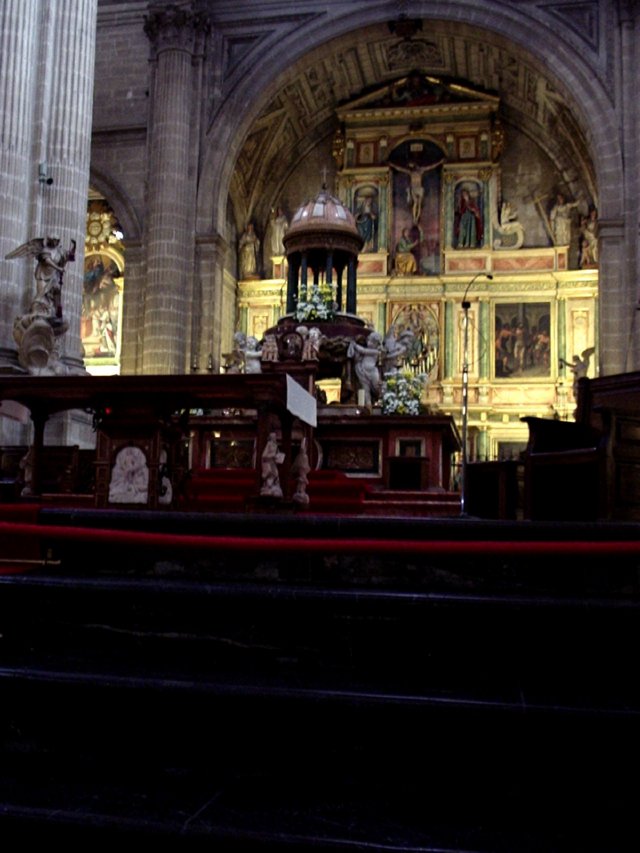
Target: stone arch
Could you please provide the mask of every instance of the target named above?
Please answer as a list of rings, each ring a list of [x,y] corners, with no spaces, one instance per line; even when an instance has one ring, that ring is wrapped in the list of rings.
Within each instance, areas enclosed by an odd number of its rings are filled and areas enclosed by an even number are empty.
[[[139,244],[142,237],[142,227],[138,216],[131,201],[124,190],[111,178],[92,167],[90,171],[89,184],[102,194],[112,208],[123,229],[127,243]]]
[[[489,35],[495,43],[515,46],[520,53],[531,58],[571,104],[582,129],[594,165],[601,215],[605,218],[619,218],[621,214],[619,182],[622,159],[619,141],[608,129],[616,124],[614,107],[602,81],[594,77],[592,67],[570,44],[532,17],[530,10],[505,9],[503,4],[487,3],[480,7],[467,3],[435,2],[422,11],[422,19],[451,23]],[[253,54],[236,69],[229,82],[229,90],[234,93],[220,108],[209,129],[203,158],[198,203],[198,224],[203,230],[224,228],[226,202],[237,157],[244,139],[263,108],[306,56],[338,38],[352,36],[355,42],[363,27],[388,23],[388,10],[364,4],[357,10],[350,8],[349,16],[336,10],[319,20],[315,18],[280,38],[278,50],[263,54],[258,62]],[[230,153],[222,159],[216,155],[221,149]],[[354,30],[353,21],[357,11],[358,28]],[[589,102],[588,113],[580,106]]]

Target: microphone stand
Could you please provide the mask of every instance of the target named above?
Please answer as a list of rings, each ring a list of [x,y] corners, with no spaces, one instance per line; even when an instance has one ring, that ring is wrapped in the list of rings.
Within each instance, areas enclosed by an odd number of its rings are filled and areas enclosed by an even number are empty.
[[[464,318],[463,329],[463,357],[462,380],[462,434],[461,438],[462,448],[462,457],[460,490],[461,494],[460,505],[460,516],[466,518],[468,446],[468,402],[469,380],[469,315],[470,303],[467,298],[470,288],[478,278],[485,277],[492,281],[493,275],[485,273],[478,273],[469,282],[463,294],[462,305]]]

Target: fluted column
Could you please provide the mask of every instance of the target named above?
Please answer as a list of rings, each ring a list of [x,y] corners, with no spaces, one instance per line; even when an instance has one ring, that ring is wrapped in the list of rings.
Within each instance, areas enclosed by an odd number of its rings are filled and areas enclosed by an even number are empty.
[[[0,370],[16,369],[15,344],[13,340],[13,320],[28,308],[34,293],[34,262],[30,259],[4,260],[5,254],[30,239],[56,234],[66,246],[74,238],[77,244],[76,262],[67,266],[62,297],[64,315],[70,328],[62,338],[62,357],[69,370],[83,371],[80,340],[80,318],[83,276],[83,259],[90,152],[97,0],[4,0],[0,5],[0,247],[3,297],[0,306]],[[47,181],[39,181],[40,163]]]
[[[194,239],[195,173],[193,148],[197,145],[199,105],[196,97],[199,81],[198,57],[202,55],[208,24],[201,13],[193,11],[191,3],[152,6],[144,26],[151,43],[154,66],[151,104],[148,215],[146,233],[147,257],[147,282],[145,298],[143,372],[159,374],[182,373],[189,369],[188,343],[190,326],[189,311],[194,270]]]
[[[45,47],[40,56],[39,117],[34,152],[35,169],[38,163],[46,163],[47,173],[54,182],[38,195],[33,218],[38,222],[37,237],[56,232],[65,247],[71,238],[77,240],[76,262],[66,265],[63,296],[64,315],[70,326],[63,340],[63,360],[71,371],[83,369],[80,327],[83,286],[83,263],[90,160],[97,7],[97,0],[76,0],[72,3],[57,0],[43,4],[40,38]]]
[[[0,303],[0,372],[23,371],[18,367],[16,349],[12,332],[15,316],[23,312],[33,284],[33,270],[23,263],[4,260],[6,254],[36,234],[28,234],[29,197],[37,188],[37,169],[31,161],[32,120],[32,108],[36,84],[38,21],[39,0],[5,0],[0,5],[0,257],[2,296]]]

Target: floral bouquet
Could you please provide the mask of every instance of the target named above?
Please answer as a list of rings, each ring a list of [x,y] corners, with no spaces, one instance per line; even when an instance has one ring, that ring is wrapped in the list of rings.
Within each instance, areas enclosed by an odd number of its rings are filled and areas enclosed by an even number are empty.
[[[421,396],[426,383],[426,374],[415,375],[407,371],[394,373],[386,374],[382,389],[381,406],[383,414],[416,415],[420,414],[421,408]]]
[[[318,286],[314,285],[308,299],[299,301],[296,306],[295,315],[296,320],[300,321],[317,320],[331,320],[335,317],[332,308],[331,298],[326,298],[321,292]]]

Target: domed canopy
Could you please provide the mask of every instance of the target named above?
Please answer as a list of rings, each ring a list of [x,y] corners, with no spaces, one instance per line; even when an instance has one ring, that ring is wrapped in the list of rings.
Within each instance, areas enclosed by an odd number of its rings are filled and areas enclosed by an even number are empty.
[[[357,228],[353,214],[336,198],[330,195],[324,187],[316,197],[305,203],[297,210],[283,239],[287,253],[306,250],[314,248],[340,249],[356,256],[363,246],[363,240]]]

